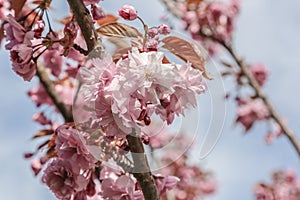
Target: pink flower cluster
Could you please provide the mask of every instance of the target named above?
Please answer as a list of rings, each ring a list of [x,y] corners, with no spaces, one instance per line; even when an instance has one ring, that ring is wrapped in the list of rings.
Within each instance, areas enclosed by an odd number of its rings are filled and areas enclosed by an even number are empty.
[[[21,24],[16,21],[12,15],[7,16],[7,22],[4,26],[6,37],[6,39],[10,42],[5,45],[6,50],[10,50],[10,54],[13,68],[13,70],[25,80],[28,81],[32,79],[36,72],[36,63],[32,59],[33,52],[32,41],[34,37],[34,31],[27,31]]]
[[[263,86],[265,83],[268,76],[268,71],[263,64],[255,64],[257,65],[252,65],[250,68],[251,72],[260,86]]]
[[[238,116],[236,120],[237,122],[242,124],[247,132],[251,128],[255,122],[269,118],[270,114],[268,109],[265,105],[261,99],[253,99],[255,100],[250,99],[240,100],[242,99],[238,100],[239,106],[237,113]]]
[[[185,29],[189,31],[194,39],[199,41],[206,46],[212,56],[218,51],[215,43],[207,38],[212,37],[220,41],[226,42],[231,40],[232,34],[234,30],[234,25],[240,9],[240,4],[238,0],[230,0],[229,2],[213,1],[212,2],[204,1],[200,2],[197,7],[192,9],[187,4],[182,10]],[[184,6],[180,6],[181,8]]]
[[[256,185],[254,191],[256,199],[257,200],[298,200],[300,197],[300,179],[297,178],[296,173],[292,170],[287,170],[285,171],[281,171],[275,172],[272,176],[272,182],[269,184],[261,183]]]
[[[127,134],[131,133],[133,127],[138,130],[142,127],[151,123],[151,117],[155,112],[163,120],[170,124],[173,122],[175,115],[183,115],[185,109],[196,106],[196,94],[200,94],[204,92],[205,88],[202,82],[202,76],[200,71],[192,68],[190,64],[181,65],[175,64],[163,64],[164,53],[158,52],[144,52],[140,53],[138,49],[134,48],[128,53],[128,57],[120,60],[115,64],[109,56],[105,56],[102,60],[98,58],[90,61],[91,67],[87,67],[87,70],[82,70],[81,75],[83,78],[83,91],[87,100],[91,102],[94,106],[96,115],[108,135]]]

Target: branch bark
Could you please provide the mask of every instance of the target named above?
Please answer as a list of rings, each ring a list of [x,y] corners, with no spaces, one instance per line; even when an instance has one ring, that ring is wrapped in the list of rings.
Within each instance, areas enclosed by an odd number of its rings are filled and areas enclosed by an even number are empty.
[[[133,174],[142,188],[143,193],[146,200],[159,200],[159,197],[155,183],[150,170],[144,150],[143,145],[139,137],[129,136],[127,138],[130,146],[133,157],[134,163],[134,169],[140,170],[141,168],[146,170],[139,173],[133,173]],[[82,0],[68,0],[69,5],[82,32],[86,42],[88,50],[88,54],[89,53],[96,48],[94,47],[102,46],[97,39],[97,34],[94,27],[91,17],[88,10],[84,5]],[[102,48],[100,47],[99,51],[101,54]],[[135,156],[141,154],[144,156]]]
[[[152,176],[150,169],[145,152],[141,138],[140,139],[135,132],[134,132],[126,137],[130,148],[134,164],[133,173],[132,173],[134,176],[138,181],[142,189],[144,196],[145,200],[160,200],[159,195],[155,184],[154,179]]]
[[[291,129],[284,123],[281,117],[264,92],[257,82],[248,68],[243,62],[236,54],[233,49],[232,46],[211,36],[207,36],[203,34],[201,35],[203,36],[214,41],[218,43],[225,48],[236,63],[242,72],[248,80],[249,84],[254,90],[259,98],[263,101],[269,110],[272,118],[276,121],[296,151],[299,157],[300,157],[300,145],[295,135]],[[178,12],[178,9],[172,4],[170,0],[161,0],[162,2],[171,13],[176,17],[180,19],[182,18],[182,14]]]
[[[268,109],[272,118],[276,121],[293,146],[297,153],[300,158],[300,145],[295,135],[292,131],[284,122],[281,117],[264,92],[252,74],[247,65],[244,64],[243,60],[238,57],[234,51],[231,45],[229,45],[223,42],[219,42],[228,52],[234,60],[239,67],[241,71],[248,80],[249,84],[254,90],[259,98],[263,100],[264,103]]]
[[[54,83],[52,81],[49,77],[48,74],[45,69],[42,65],[38,65],[37,68],[37,75],[41,83],[44,87],[47,93],[51,99],[54,104],[60,112],[62,115],[65,121],[66,122],[70,122],[74,121],[73,118],[71,110],[69,110],[66,106],[63,101],[57,93],[55,87]]]

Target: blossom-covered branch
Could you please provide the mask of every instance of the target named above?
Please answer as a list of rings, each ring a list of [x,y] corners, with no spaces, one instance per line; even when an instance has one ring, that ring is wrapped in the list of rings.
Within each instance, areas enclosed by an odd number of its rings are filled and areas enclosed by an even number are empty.
[[[225,49],[226,49],[237,65],[239,69],[239,76],[243,76],[248,80],[247,83],[255,92],[255,98],[262,100],[261,106],[267,109],[264,116],[257,117],[257,120],[272,118],[279,126],[279,134],[284,133],[292,144],[299,156],[300,156],[300,145],[296,138],[294,133],[290,129],[283,120],[262,89],[260,81],[264,82],[265,77],[261,80],[257,80],[254,76],[248,65],[244,63],[242,59],[240,59],[234,51],[231,44],[234,20],[239,10],[239,3],[235,0],[230,1],[228,4],[223,4],[219,2],[208,3],[204,1],[194,1],[190,6],[187,2],[186,8],[177,9],[176,5],[177,1],[165,0],[161,0],[166,7],[168,11],[172,13],[176,17],[183,20],[186,25],[186,29],[191,33],[194,39],[200,41],[205,46],[206,46],[210,54],[215,55],[218,50],[217,44]],[[246,120],[243,125],[246,127],[246,131],[250,129],[256,119]]]
[[[280,127],[282,131],[288,138],[297,152],[299,157],[300,155],[300,145],[293,132],[292,131],[286,124],[282,119],[282,118],[277,111],[261,88],[259,84],[255,78],[252,74],[248,67],[244,64],[243,60],[238,57],[234,51],[231,45],[230,45],[223,42],[221,44],[229,53],[241,70],[241,71],[245,77],[247,77],[250,86],[255,90],[256,94],[264,103],[268,109],[270,113],[270,116],[277,122]]]
[[[62,115],[65,121],[66,122],[70,122],[74,121],[73,118],[71,110],[69,110],[66,106],[63,101],[57,93],[55,87],[54,83],[52,81],[49,77],[45,69],[42,65],[37,65],[37,76],[44,87],[47,93],[59,111]]]

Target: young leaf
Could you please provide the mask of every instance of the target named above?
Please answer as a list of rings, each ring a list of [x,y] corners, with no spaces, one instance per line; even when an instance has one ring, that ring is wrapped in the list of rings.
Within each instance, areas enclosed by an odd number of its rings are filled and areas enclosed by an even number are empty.
[[[114,22],[112,23],[106,24],[97,29],[97,33],[101,36],[116,37],[133,37],[137,38],[137,37],[142,34],[138,32],[138,30],[133,27],[130,26],[125,24]]]
[[[105,14],[107,15],[103,18],[99,20],[97,20],[97,24],[100,26],[104,25],[105,24],[112,23],[116,22],[119,18],[111,14]]]
[[[173,36],[169,36],[165,38],[161,41],[165,44],[161,47],[166,49],[178,57],[186,62],[188,61],[192,64],[193,68],[198,69],[206,76],[204,77],[208,78],[208,73],[206,72],[205,65],[205,60],[200,50],[197,46],[190,43],[180,38]]]

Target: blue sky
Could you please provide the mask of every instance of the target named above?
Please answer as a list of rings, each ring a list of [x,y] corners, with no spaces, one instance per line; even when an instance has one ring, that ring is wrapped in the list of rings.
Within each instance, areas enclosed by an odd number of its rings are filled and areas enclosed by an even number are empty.
[[[288,119],[288,123],[299,139],[300,124],[298,103],[300,96],[298,91],[300,68],[300,28],[299,24],[300,12],[300,2],[296,0],[282,1],[258,0],[244,1],[242,3],[242,12],[238,22],[234,43],[238,53],[250,63],[263,62],[271,71],[265,90],[282,116]],[[266,126],[262,124],[257,126],[245,136],[241,127],[234,127],[233,122],[235,116],[233,112],[234,104],[230,101],[225,104],[227,110],[224,127],[219,141],[211,153],[204,159],[200,161],[197,150],[193,155],[195,160],[199,161],[202,166],[213,171],[220,185],[218,194],[208,199],[216,200],[237,199],[249,200],[253,199],[252,190],[255,183],[261,180],[269,180],[269,176],[272,170],[288,168],[299,169],[299,159],[289,143],[284,137],[274,141],[271,145],[264,145],[264,137],[266,133]],[[0,95],[1,99],[0,110],[0,160],[1,164],[0,177],[0,197],[5,200],[30,199],[54,199],[53,195],[41,184],[39,179],[33,177],[30,167],[30,162],[23,159],[22,154],[35,148],[37,143],[29,139],[39,127],[31,121],[31,116],[36,110],[34,105],[27,97],[26,92],[37,82],[25,83],[12,72],[7,54],[2,47],[0,54],[1,61],[0,74]],[[160,13],[164,10],[159,1],[136,1],[105,0],[104,4],[106,9],[113,11],[125,3],[134,4],[145,21],[152,25],[159,24]],[[206,104],[212,98],[208,95],[199,98],[199,109],[200,113],[199,122],[200,135],[209,129],[209,120],[211,115],[211,104],[208,110]],[[225,89],[229,90],[232,86],[229,81],[225,81]],[[59,10],[60,16],[65,16],[62,5]],[[55,0],[55,4],[65,4]],[[211,90],[214,84],[210,82]]]

